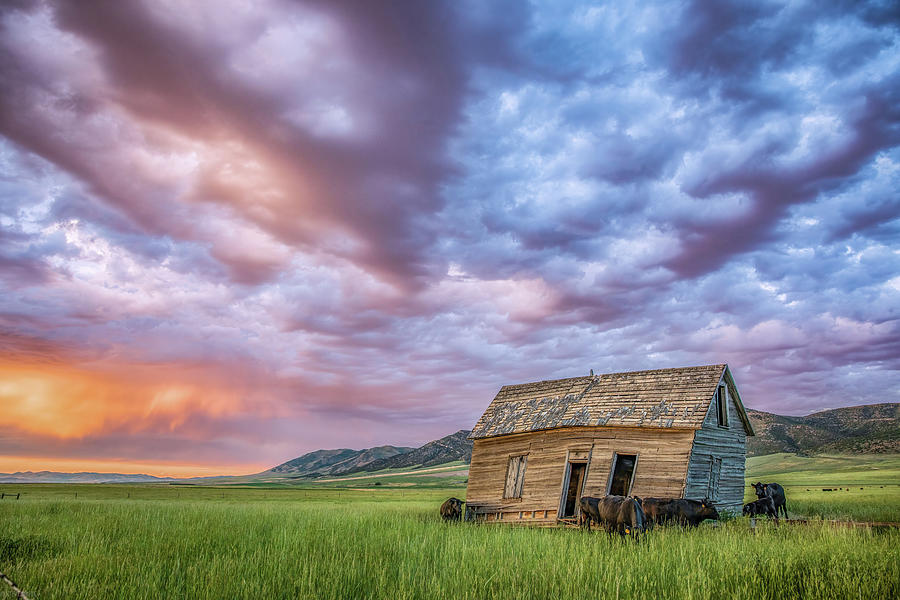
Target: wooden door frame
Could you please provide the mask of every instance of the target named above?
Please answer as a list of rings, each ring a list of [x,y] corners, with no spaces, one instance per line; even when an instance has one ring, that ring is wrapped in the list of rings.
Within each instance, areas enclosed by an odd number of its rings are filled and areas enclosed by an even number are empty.
[[[592,450],[592,446],[588,451],[587,458],[570,459],[573,450],[567,450],[566,459],[564,464],[563,479],[559,497],[559,503],[557,511],[557,518],[563,518],[567,496],[571,475],[571,464],[581,464],[585,465],[584,472],[582,476],[581,489],[577,491],[579,499],[583,493],[585,485],[587,481],[587,476]],[[576,518],[580,513],[580,504],[576,501],[575,514]],[[575,452],[584,452],[584,450],[575,450]]]

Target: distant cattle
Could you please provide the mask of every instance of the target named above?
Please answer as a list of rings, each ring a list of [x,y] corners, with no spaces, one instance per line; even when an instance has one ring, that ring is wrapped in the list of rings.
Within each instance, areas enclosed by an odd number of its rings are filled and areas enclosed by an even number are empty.
[[[451,497],[442,504],[440,508],[440,512],[441,516],[444,521],[461,521],[463,501],[455,497]]]
[[[719,515],[713,503],[708,500],[699,501],[686,499],[670,498],[644,498],[641,502],[648,521],[658,524],[672,523],[694,527],[706,519],[719,520]]]
[[[640,502],[633,498],[624,496],[611,495],[600,498],[585,496],[580,499],[581,517],[581,526],[590,532],[591,520],[595,522],[609,533],[617,532],[623,537],[628,533],[636,534],[645,530],[647,523]]]
[[[772,498],[774,502],[776,510],[776,515],[779,511],[783,512],[784,518],[788,518],[784,488],[780,485],[776,483],[764,483],[758,482],[752,485],[758,498],[762,498],[767,496]]]
[[[746,504],[743,507],[743,515],[748,516],[767,516],[776,520],[778,520],[778,515],[774,501],[771,497],[766,496]]]

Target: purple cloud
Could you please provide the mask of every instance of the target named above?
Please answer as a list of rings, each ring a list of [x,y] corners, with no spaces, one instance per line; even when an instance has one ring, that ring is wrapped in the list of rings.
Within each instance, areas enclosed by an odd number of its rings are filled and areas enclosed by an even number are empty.
[[[0,16],[0,262],[2,366],[17,374],[10,404],[37,393],[35,380],[64,391],[62,414],[96,392],[106,400],[79,441],[52,427],[19,433],[0,452],[36,456],[41,447],[90,460],[115,455],[129,436],[137,436],[129,461],[166,447],[167,459],[192,451],[206,463],[233,464],[267,439],[257,462],[275,462],[321,446],[422,442],[473,423],[500,385],[527,380],[656,367],[730,362],[748,406],[791,413],[898,398],[900,275],[896,189],[900,183],[897,9],[889,3],[690,3],[490,5],[475,3],[267,2],[223,7],[220,2],[195,2],[180,8],[151,2],[8,4]],[[135,406],[126,411],[118,391],[127,388]]]

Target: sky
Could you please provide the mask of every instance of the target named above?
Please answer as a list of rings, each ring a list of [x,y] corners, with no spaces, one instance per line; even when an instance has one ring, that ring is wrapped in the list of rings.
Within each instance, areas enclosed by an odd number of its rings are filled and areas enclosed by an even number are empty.
[[[728,362],[746,406],[793,416],[841,406],[900,401],[900,7],[892,1],[691,2],[385,2],[172,0],[55,2],[4,1],[0,22],[0,471],[40,470],[141,472],[176,476],[253,473],[319,448],[419,445],[473,425],[501,385],[600,373]]]

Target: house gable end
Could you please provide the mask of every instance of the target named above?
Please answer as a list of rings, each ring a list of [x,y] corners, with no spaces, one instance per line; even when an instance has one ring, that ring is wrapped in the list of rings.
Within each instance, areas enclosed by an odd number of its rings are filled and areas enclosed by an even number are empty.
[[[716,391],[711,397],[702,424],[702,428],[710,428],[735,430],[740,423],[746,436],[751,436],[755,434],[729,369],[726,365],[716,389],[723,385],[727,390],[727,419],[728,423],[727,427],[721,427],[718,422],[717,397]]]

